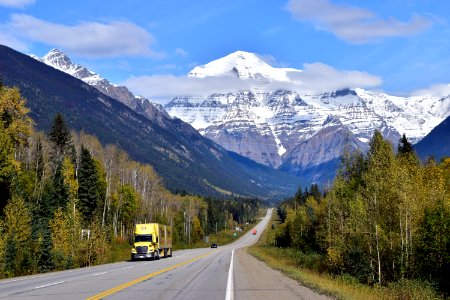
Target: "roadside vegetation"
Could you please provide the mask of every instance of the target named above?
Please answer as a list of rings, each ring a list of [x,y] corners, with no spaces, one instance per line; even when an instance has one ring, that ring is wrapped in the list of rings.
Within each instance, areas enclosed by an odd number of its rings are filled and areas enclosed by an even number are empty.
[[[129,259],[131,247],[129,243],[136,223],[157,222],[173,226],[173,237],[174,249],[200,245],[203,237],[218,232],[217,242],[229,240],[229,231],[222,232],[225,228],[229,229],[254,220],[262,203],[256,199],[245,199],[229,196],[225,199],[205,198],[180,191],[171,192],[164,188],[162,180],[151,167],[132,160],[127,154],[115,145],[102,145],[96,137],[82,132],[71,132],[62,115],[56,115],[50,133],[36,132],[33,128],[33,122],[27,115],[29,111],[18,89],[5,87],[0,84],[0,278],[73,268]]]
[[[341,167],[332,187],[323,194],[314,184],[309,190],[299,188],[295,196],[280,203],[272,226],[265,233],[258,244],[249,250],[252,254],[304,284],[315,289],[342,299],[436,299],[448,297],[450,292],[450,190],[450,159],[443,158],[439,164],[432,158],[422,165],[404,135],[395,154],[389,142],[383,139],[379,132],[375,132],[367,155],[346,153],[342,159]]]

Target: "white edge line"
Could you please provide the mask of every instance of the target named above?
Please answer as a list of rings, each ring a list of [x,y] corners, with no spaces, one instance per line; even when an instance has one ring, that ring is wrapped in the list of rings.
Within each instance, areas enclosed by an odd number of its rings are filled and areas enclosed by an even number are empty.
[[[234,248],[232,251],[231,257],[230,266],[228,274],[227,286],[225,300],[232,300],[233,298],[233,266],[234,252]]]
[[[91,276],[96,276],[106,274],[110,272],[101,272],[99,273],[94,274]]]
[[[49,284],[36,287],[33,289],[38,289],[48,287],[55,285],[64,283],[66,281],[62,281],[58,282],[52,283]]]

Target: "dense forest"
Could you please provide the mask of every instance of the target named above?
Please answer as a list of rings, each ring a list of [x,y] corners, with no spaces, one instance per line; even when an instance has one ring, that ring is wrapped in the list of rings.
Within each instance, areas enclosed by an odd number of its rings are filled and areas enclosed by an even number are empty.
[[[279,207],[279,212],[283,222],[276,233],[276,244],[280,247],[289,247],[306,254],[310,261],[305,263],[320,272],[329,272],[333,274],[351,276],[360,282],[372,285],[383,285],[404,280],[414,280],[431,284],[438,292],[450,295],[450,158],[445,158],[439,163],[430,157],[423,165],[417,158],[413,148],[405,136],[400,139],[396,153],[388,141],[384,140],[380,132],[375,132],[370,143],[370,148],[367,154],[345,152],[341,160],[341,166],[332,187],[322,194],[315,185],[309,191],[300,189],[294,197],[283,202]]]
[[[47,134],[35,131],[25,100],[17,88],[0,87],[0,278],[99,264],[108,261],[113,244],[127,244],[136,223],[149,222],[158,222],[174,226],[174,246],[194,243],[211,233],[253,220],[262,203],[257,199],[219,199],[205,198],[184,193],[172,194],[163,187],[162,180],[150,166],[131,160],[126,153],[114,145],[102,146],[96,137],[80,132],[70,131],[61,114],[55,116],[51,129]]]

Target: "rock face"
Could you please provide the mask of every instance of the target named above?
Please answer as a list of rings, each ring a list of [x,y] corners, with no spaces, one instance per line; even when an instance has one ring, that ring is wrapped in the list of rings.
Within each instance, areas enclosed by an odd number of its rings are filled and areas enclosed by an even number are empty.
[[[256,54],[239,51],[225,57],[193,69],[187,76],[202,78],[216,76],[225,77],[230,76],[256,83],[253,87],[235,92],[207,95],[203,97],[179,97],[169,100],[165,106],[168,113],[189,123],[201,133],[227,149],[248,157],[256,161],[275,168],[280,168],[298,175],[307,174],[320,181],[323,176],[316,172],[318,167],[331,166],[338,159],[345,145],[354,150],[365,151],[374,131],[378,130],[396,146],[401,135],[405,133],[409,140],[415,144],[450,114],[450,97],[441,98],[433,97],[397,97],[386,94],[367,91],[359,88],[317,93],[307,93],[285,88],[272,90],[270,82],[289,83],[292,75],[303,71],[286,68],[275,68],[267,64]]]

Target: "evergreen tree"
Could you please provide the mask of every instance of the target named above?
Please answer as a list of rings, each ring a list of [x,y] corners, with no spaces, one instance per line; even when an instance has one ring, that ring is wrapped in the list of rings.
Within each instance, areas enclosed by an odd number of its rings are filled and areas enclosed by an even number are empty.
[[[305,197],[303,193],[301,185],[299,185],[297,192],[296,191],[293,201],[294,199],[294,209],[297,209],[300,205],[304,204],[304,201]]]
[[[314,197],[316,201],[320,201],[322,198],[322,196],[319,185],[317,184],[312,184],[310,190],[310,195]]]
[[[14,149],[9,136],[3,129],[3,125],[0,121],[0,215],[2,215],[3,209],[6,206],[7,202],[10,197],[10,190],[11,180],[16,164],[14,158]]]
[[[59,162],[57,166],[56,171],[53,177],[53,199],[54,207],[51,208],[51,216],[53,216],[53,214],[56,210],[58,208],[65,207],[69,199],[69,194],[68,187],[65,182],[64,180],[63,167],[63,162]]]
[[[55,117],[53,122],[52,127],[48,135],[50,140],[53,144],[53,157],[57,163],[58,162],[61,161],[63,156],[67,154],[68,150],[70,150],[71,142],[71,136],[70,131],[65,122],[61,114],[59,112]]]
[[[414,149],[412,144],[407,139],[405,134],[403,134],[399,141],[398,148],[398,154],[401,155],[407,154],[414,153]]]
[[[47,225],[42,227],[38,235],[39,237],[38,241],[39,245],[38,266],[38,272],[47,272],[53,270],[54,266],[52,252],[52,239],[50,229]]]
[[[78,171],[78,181],[79,185],[78,190],[78,195],[80,208],[80,212],[82,213],[84,220],[88,222],[92,220],[93,215],[99,204],[100,193],[98,184],[99,180],[98,173],[96,167],[95,162],[90,153],[83,145],[81,149],[80,163]]]

